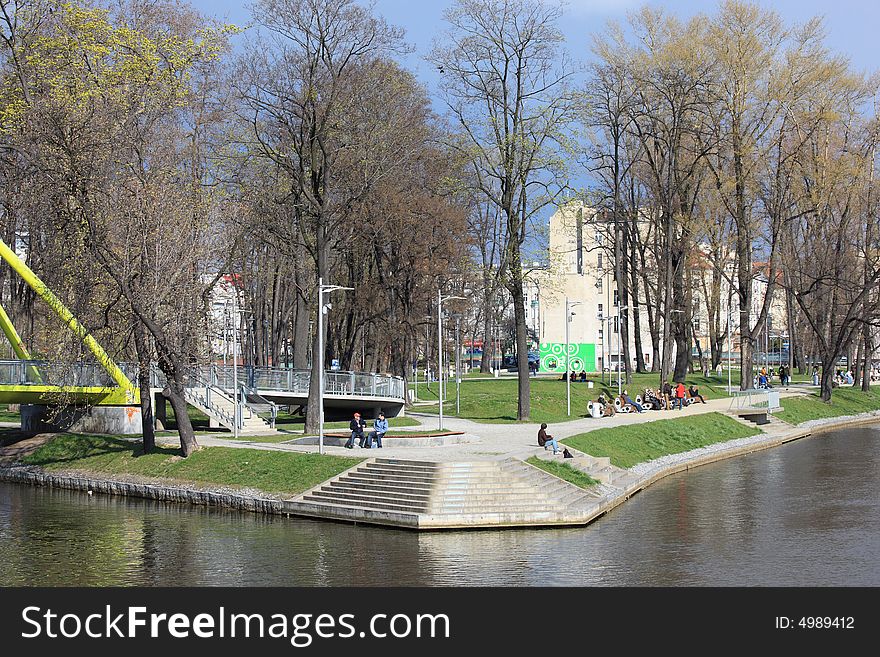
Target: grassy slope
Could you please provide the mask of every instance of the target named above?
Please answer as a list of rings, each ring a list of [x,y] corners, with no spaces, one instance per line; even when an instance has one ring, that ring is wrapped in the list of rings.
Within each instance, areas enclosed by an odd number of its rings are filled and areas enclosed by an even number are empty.
[[[203,449],[184,459],[177,457],[177,450],[161,448],[150,454],[142,455],[139,444],[112,437],[84,435],[61,434],[23,460],[27,463],[40,466],[47,470],[72,469],[104,474],[129,474],[207,484],[254,488],[273,493],[299,493],[357,464],[363,459],[245,449],[215,447]]]
[[[601,429],[566,438],[562,442],[593,456],[602,457],[607,456],[615,466],[625,468],[666,455],[683,452],[712,444],[755,435],[761,433],[758,429],[747,426],[719,413],[709,413],[635,425]]]
[[[557,477],[575,485],[581,488],[586,489],[599,483],[599,482],[583,472],[572,467],[568,464],[563,462],[548,461],[532,456],[526,460],[526,462]]]
[[[780,401],[784,409],[773,416],[794,425],[811,420],[857,414],[880,409],[880,386],[873,386],[867,394],[858,389],[847,387],[836,388],[833,392],[830,404],[823,402],[818,395],[814,394],[799,398],[785,398]]]
[[[594,388],[588,388],[586,383],[571,383],[571,395],[572,417],[566,415],[566,383],[557,379],[531,378],[531,421],[555,423],[586,416],[587,401],[597,398],[601,392],[617,394],[616,378],[609,389],[606,376],[603,383],[593,376]],[[517,380],[510,380],[463,381],[461,385],[461,417],[492,423],[516,422],[517,396]],[[686,378],[686,384],[695,383],[707,400],[726,396],[726,378],[721,384],[714,377],[704,378],[700,374]],[[624,386],[633,396],[648,387],[657,388],[659,378],[656,374],[635,375],[631,386]],[[449,389],[452,398],[444,403],[444,414],[453,415],[455,409],[454,384]],[[415,407],[417,412],[438,413],[437,405]]]

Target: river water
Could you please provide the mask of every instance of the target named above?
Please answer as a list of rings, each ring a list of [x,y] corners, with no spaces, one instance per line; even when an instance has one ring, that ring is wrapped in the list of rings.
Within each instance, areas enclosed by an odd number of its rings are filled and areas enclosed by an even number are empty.
[[[0,483],[0,585],[142,585],[363,586],[562,585],[575,586],[880,585],[880,426],[829,433],[665,478],[586,528],[422,533],[220,511]]]

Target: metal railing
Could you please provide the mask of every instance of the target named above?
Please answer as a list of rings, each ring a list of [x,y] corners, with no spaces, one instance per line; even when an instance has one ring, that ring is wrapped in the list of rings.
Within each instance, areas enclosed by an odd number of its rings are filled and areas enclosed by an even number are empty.
[[[770,413],[781,408],[780,403],[780,396],[778,391],[763,389],[749,389],[745,390],[734,390],[730,393],[731,399],[728,411],[734,411],[751,410],[756,408],[765,409]]]
[[[0,365],[0,385],[41,385],[65,387],[116,387],[115,383],[99,364],[76,362],[70,363],[35,360],[1,360]],[[403,378],[372,373],[326,371],[324,393],[330,395],[388,398],[404,401],[405,393]],[[264,368],[241,366],[238,373],[239,385],[251,390],[288,392],[298,395],[308,395],[311,371],[280,368]],[[233,366],[212,365],[193,368],[187,377],[193,388],[205,388],[204,396],[209,400],[211,391],[222,391],[230,400],[233,387]],[[150,374],[151,387],[163,388],[166,380],[159,368],[153,365]],[[137,386],[138,364],[120,363],[119,367],[133,383]]]

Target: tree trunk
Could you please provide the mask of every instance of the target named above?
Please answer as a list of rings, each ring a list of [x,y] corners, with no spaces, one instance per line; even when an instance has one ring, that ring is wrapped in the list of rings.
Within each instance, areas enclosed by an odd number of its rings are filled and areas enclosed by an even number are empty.
[[[188,413],[187,403],[184,396],[185,384],[179,369],[175,366],[171,372],[164,371],[167,381],[162,394],[170,401],[175,414],[175,419],[180,440],[182,455],[186,458],[199,448]]]
[[[630,239],[630,259],[629,268],[631,288],[633,325],[636,356],[636,371],[639,373],[646,373],[647,369],[645,365],[641,331],[640,304],[636,254],[636,247],[633,239]]]
[[[867,325],[863,328],[865,345],[864,358],[862,369],[862,383],[861,388],[863,392],[869,392],[871,383],[870,377],[873,367],[873,362],[872,358],[873,350],[873,342],[870,329]]]
[[[508,289],[511,295],[514,307],[515,329],[515,336],[518,372],[518,396],[517,419],[521,421],[528,421],[530,417],[530,379],[528,365],[528,343],[525,302],[523,292],[523,282],[521,254],[515,235],[510,256]]]
[[[830,402],[833,388],[832,383],[834,371],[833,365],[829,367],[827,363],[832,362],[837,359],[835,358],[827,359],[828,354],[823,354],[823,360],[822,371],[820,381],[820,396],[823,401]]]
[[[326,348],[327,342],[317,329],[317,321],[316,323],[312,352],[313,354],[310,370],[309,392],[307,401],[306,418],[304,428],[305,433],[317,433],[319,429],[321,409],[319,403],[321,379],[322,378],[321,365],[325,354],[319,355],[320,344],[322,340]],[[317,253],[317,277],[324,285],[328,285],[329,266],[327,248],[327,237],[324,233],[324,226],[319,222],[317,233],[318,240]],[[323,334],[329,335],[328,326],[329,322],[323,321]],[[322,313],[324,309],[317,307],[317,313]],[[328,303],[329,299],[324,299],[324,305]]]
[[[486,374],[490,372],[491,359],[494,348],[494,342],[492,334],[492,325],[493,315],[491,305],[491,301],[488,295],[485,295],[483,301],[483,346],[480,364],[480,372]]]
[[[145,454],[153,452],[155,445],[155,431],[150,380],[150,370],[151,360],[145,330],[140,321],[135,319],[137,323],[135,329],[135,344],[139,367],[138,380],[141,402],[142,420],[143,450]]]

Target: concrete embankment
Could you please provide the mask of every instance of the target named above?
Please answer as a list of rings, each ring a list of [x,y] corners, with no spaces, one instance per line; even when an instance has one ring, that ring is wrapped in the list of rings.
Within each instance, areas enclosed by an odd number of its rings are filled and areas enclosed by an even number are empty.
[[[215,507],[269,514],[339,520],[421,530],[586,525],[662,478],[703,465],[765,449],[827,431],[880,422],[880,411],[861,415],[810,422],[795,428],[776,421],[760,435],[716,444],[683,453],[668,455],[625,470],[610,468],[600,485],[586,491],[512,457],[480,462],[445,462],[392,458],[371,458],[295,497],[282,498],[255,491],[201,487],[180,483],[142,483],[78,473],[51,473],[29,466],[0,467],[0,480],[12,482]]]

